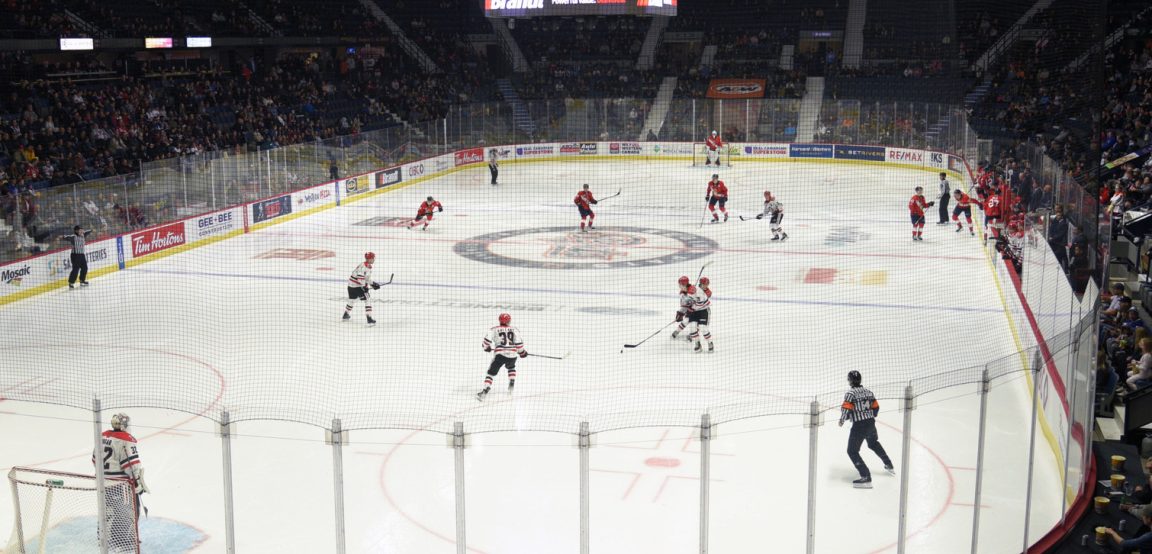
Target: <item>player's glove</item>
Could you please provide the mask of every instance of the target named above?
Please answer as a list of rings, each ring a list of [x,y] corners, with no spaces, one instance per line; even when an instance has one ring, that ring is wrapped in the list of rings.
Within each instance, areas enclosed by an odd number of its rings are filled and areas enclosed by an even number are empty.
[[[756,219],[763,219],[764,215],[763,213],[756,215]]]
[[[444,212],[443,207],[439,207],[438,210],[438,212]]]
[[[490,346],[486,345],[483,347],[485,352],[492,352],[492,348]]]
[[[525,351],[527,350],[521,350],[519,353],[519,357],[522,358],[526,358],[528,355],[529,354]]]
[[[936,201],[931,201],[927,203],[927,206],[930,207],[934,206],[935,202]]]
[[[143,476],[143,469],[138,467],[136,470],[135,483],[135,493],[139,495],[150,492],[149,488],[145,482]]]
[[[381,284],[377,282],[372,282],[371,284],[371,288],[374,290],[378,290],[381,286]]]
[[[598,204],[598,201],[597,200],[593,200],[592,199],[591,204],[596,205],[594,204]]]
[[[681,312],[677,312],[675,317],[675,321],[678,322],[682,321],[685,315]]]

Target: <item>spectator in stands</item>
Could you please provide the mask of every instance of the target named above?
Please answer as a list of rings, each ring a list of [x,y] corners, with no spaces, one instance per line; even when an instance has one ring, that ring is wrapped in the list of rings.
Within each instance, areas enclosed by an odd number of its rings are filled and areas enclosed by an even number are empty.
[[[1125,383],[1131,391],[1138,390],[1152,384],[1152,339],[1145,338],[1141,340],[1138,346],[1141,353],[1139,360],[1132,363],[1129,367],[1129,371]]]
[[[1049,221],[1048,232],[1048,243],[1062,269],[1068,271],[1068,240],[1069,224],[1065,218],[1062,205],[1057,205],[1054,212]]]
[[[1141,551],[1146,551],[1152,548],[1152,514],[1152,505],[1145,505],[1139,511],[1139,517],[1143,525],[1140,529],[1144,532],[1138,536],[1131,539],[1125,539],[1117,532],[1111,528],[1106,528],[1106,532],[1115,544],[1122,552]]]

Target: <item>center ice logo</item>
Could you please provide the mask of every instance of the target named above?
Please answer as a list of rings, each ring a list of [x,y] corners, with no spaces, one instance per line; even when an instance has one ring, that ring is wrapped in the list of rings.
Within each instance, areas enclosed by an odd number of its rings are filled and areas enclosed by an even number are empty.
[[[457,243],[454,250],[457,254],[474,261],[507,266],[542,269],[611,269],[645,267],[672,264],[698,259],[709,255],[720,247],[715,241],[698,235],[664,229],[641,227],[604,227],[591,234],[573,233],[573,228],[568,226],[512,230],[482,235]]]

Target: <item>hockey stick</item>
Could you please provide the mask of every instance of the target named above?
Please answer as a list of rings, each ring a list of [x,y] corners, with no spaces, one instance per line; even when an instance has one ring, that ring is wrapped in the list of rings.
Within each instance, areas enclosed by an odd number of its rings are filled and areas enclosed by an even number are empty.
[[[393,282],[394,274],[395,273],[391,274],[390,275],[389,281],[380,283],[380,282],[374,284],[379,286],[383,286],[391,284]]]
[[[552,356],[530,353],[526,354],[529,356],[538,357],[557,360],[562,360],[568,357],[571,352],[567,352],[561,356]]]
[[[635,348],[641,345],[659,334],[663,331],[669,326],[677,322],[675,321],[671,321],[641,341],[635,344],[625,344],[623,348],[631,348]],[[620,352],[621,354],[625,351],[622,349]]]
[[[700,269],[697,276],[696,283],[699,284],[699,282],[705,268],[706,268],[712,264],[712,260],[708,260],[710,261],[705,262]]]
[[[701,229],[706,218],[710,211],[706,206],[699,223],[697,229]]]
[[[619,189],[618,192],[610,196],[605,197],[598,200],[598,202],[602,202],[605,200],[610,199],[616,197],[620,195],[623,189]]]

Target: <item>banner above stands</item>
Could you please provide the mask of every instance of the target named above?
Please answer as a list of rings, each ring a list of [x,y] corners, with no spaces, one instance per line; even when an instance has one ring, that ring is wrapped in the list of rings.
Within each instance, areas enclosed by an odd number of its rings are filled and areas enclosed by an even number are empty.
[[[163,224],[90,243],[88,247],[90,274],[96,276],[292,219],[398,187],[459,171],[479,167],[492,159],[521,163],[559,161],[691,160],[695,144],[687,142],[621,142],[568,142],[474,147],[361,174],[229,208]],[[962,178],[963,159],[946,153],[912,149],[859,145],[768,143],[729,143],[725,147],[733,162],[859,163],[935,171],[948,171]],[[68,251],[63,249],[0,265],[0,305],[63,286],[70,268]]]

